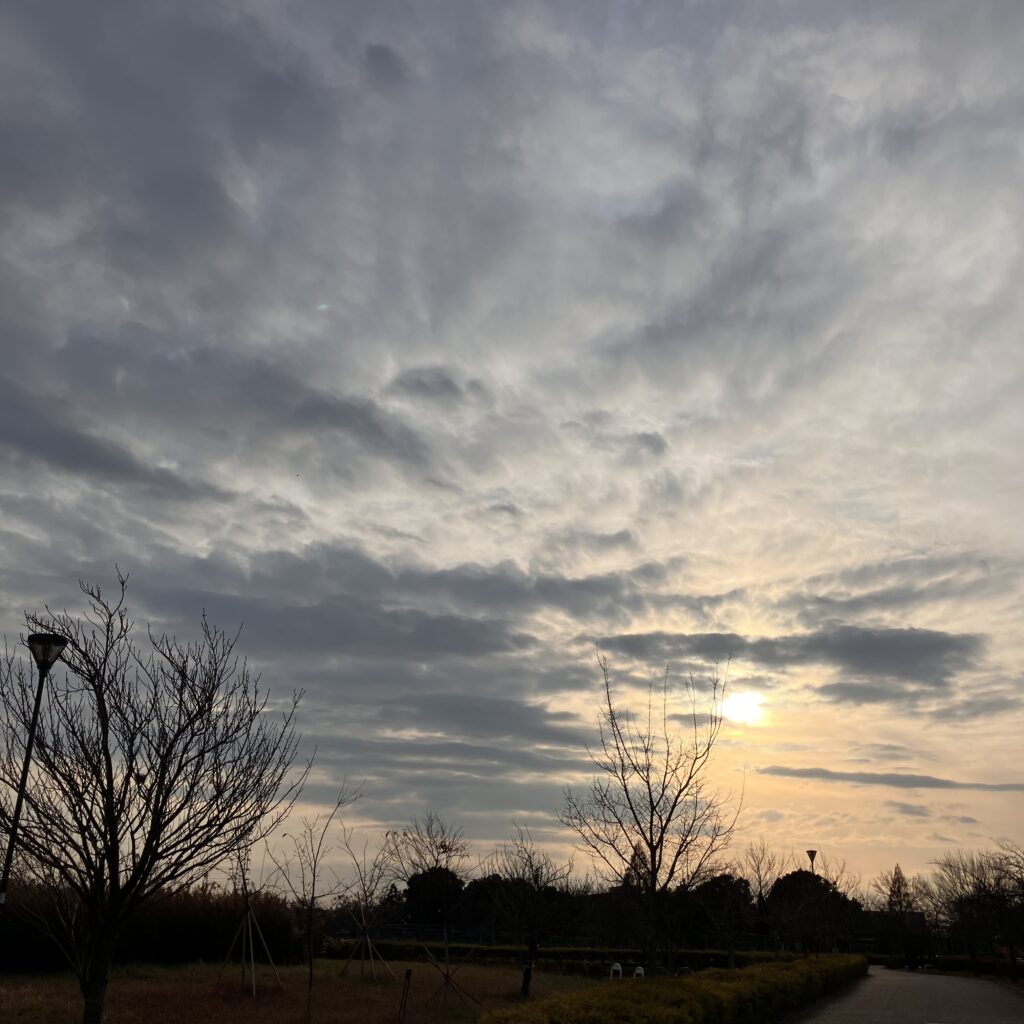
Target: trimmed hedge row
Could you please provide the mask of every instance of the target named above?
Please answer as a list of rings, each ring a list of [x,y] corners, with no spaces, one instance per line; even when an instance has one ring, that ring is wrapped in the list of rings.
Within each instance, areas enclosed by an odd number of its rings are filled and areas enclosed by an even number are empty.
[[[816,1000],[849,984],[867,972],[867,960],[859,956],[825,956],[786,963],[760,965],[739,970],[711,970],[686,978],[610,981],[579,992],[533,1004],[496,1010],[484,1015],[479,1024],[765,1024],[813,1004]]]
[[[558,970],[562,973],[607,976],[609,963],[619,962],[624,966],[644,963],[644,954],[638,949],[611,949],[596,947],[542,947],[535,961],[538,968]],[[374,940],[374,946],[386,960],[413,961],[425,959],[424,949],[428,949],[438,960],[444,957],[444,944],[435,941],[397,940]],[[464,959],[519,964],[525,955],[523,946],[476,946],[464,943],[451,943],[447,949],[452,960]],[[676,966],[686,966],[695,971],[716,967],[725,967],[728,963],[728,952],[723,950],[681,950],[674,953]],[[762,951],[737,951],[735,955],[736,967],[743,967],[797,958],[793,953],[774,954]],[[356,944],[356,940],[342,939],[328,939],[324,944],[321,955],[333,959],[347,959]]]

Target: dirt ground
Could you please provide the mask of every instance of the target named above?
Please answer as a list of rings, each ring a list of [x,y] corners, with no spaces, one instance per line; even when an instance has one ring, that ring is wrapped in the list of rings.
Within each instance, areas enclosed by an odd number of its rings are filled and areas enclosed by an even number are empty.
[[[218,982],[221,965],[197,965],[178,967],[128,967],[115,970],[108,995],[106,1024],[301,1024],[305,1021],[306,975],[304,967],[279,968],[283,988],[279,988],[270,967],[257,965],[257,995],[253,998],[250,977],[243,983],[241,966],[229,965]],[[520,972],[514,968],[467,964],[458,968],[453,977],[465,994],[452,987],[444,992],[442,975],[429,963],[391,963],[394,979],[377,963],[374,978],[366,970],[361,978],[358,963],[352,965],[343,978],[339,961],[321,961],[316,964],[312,1020],[333,1024],[393,1024],[397,1019],[406,968],[413,970],[403,1024],[475,1023],[484,1010],[519,1001]],[[48,976],[0,976],[0,1020],[7,1024],[74,1024],[81,1020],[82,1004],[76,981],[71,975]],[[533,998],[541,998],[594,984],[580,977],[538,972],[534,975]]]

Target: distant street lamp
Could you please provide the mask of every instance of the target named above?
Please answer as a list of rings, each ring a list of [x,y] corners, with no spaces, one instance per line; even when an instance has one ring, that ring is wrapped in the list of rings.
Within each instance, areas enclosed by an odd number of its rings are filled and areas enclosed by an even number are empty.
[[[811,869],[812,874],[816,874],[815,873],[814,865],[816,856],[818,851],[815,849],[808,849],[806,852],[809,858]]]
[[[58,660],[68,641],[62,635],[46,633],[29,634],[27,642],[38,669],[39,679],[18,790],[12,819],[8,844],[0,880],[0,908],[5,907],[8,881],[11,869],[18,825],[20,819],[43,692],[45,680],[54,663]]]

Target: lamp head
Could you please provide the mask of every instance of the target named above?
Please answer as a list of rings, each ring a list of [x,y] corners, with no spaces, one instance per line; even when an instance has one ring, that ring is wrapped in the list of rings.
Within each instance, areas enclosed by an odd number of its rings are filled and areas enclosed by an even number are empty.
[[[38,669],[43,674],[47,673],[60,656],[68,642],[66,638],[58,634],[46,633],[33,633],[28,636],[27,642]]]

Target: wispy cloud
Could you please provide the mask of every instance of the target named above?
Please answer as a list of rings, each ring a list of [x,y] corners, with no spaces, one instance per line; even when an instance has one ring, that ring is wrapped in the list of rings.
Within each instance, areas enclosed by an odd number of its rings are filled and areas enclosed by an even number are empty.
[[[956,781],[933,776],[902,773],[846,772],[816,767],[801,768],[773,765],[757,769],[760,774],[789,778],[809,779],[863,785],[918,789],[971,790],[994,792],[1024,792],[1024,782],[993,783]]]

